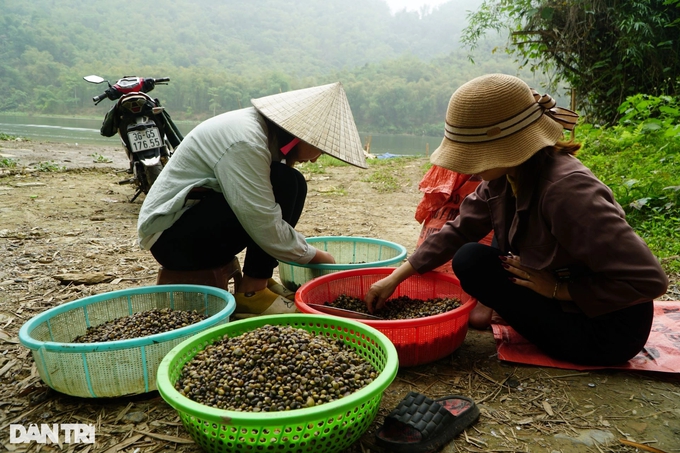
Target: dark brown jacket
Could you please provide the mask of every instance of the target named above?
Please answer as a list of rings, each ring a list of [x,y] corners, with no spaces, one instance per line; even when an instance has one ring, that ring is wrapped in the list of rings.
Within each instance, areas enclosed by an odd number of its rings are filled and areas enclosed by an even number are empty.
[[[668,285],[668,280],[657,259],[626,221],[623,209],[614,199],[611,190],[577,159],[567,154],[559,154],[547,160],[534,188],[516,199],[506,177],[483,183],[461,203],[460,216],[446,224],[439,232],[428,237],[408,260],[419,273],[427,272],[448,261],[464,243],[480,241],[492,228],[499,248],[505,253],[512,252],[521,257],[522,264],[531,268],[554,271],[567,268],[571,271],[568,288],[574,304],[563,303],[564,310],[571,311],[577,307],[588,316],[592,317],[651,300],[665,293]]]

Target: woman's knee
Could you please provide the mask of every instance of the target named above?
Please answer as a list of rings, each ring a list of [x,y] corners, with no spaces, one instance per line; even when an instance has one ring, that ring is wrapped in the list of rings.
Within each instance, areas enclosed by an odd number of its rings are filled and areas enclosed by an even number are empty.
[[[478,243],[469,243],[460,248],[452,260],[452,268],[454,273],[460,281],[461,286],[464,291],[490,307],[494,307],[495,302],[502,293],[508,289],[509,280],[507,271],[503,268],[499,256],[503,254],[499,249]]]
[[[283,219],[291,225],[295,227],[300,217],[306,200],[307,190],[307,184],[303,175],[297,170],[280,163],[274,163],[271,167],[271,181],[275,199],[281,208]]]
[[[499,249],[478,243],[468,243],[461,247],[454,256],[452,263],[453,272],[458,276],[472,274],[478,275],[481,272],[488,272],[491,270],[498,270],[500,267],[500,261],[498,257],[503,254]]]
[[[303,204],[307,194],[307,183],[303,174],[296,169],[275,161],[271,166],[270,178],[276,201],[280,204],[290,205],[293,210],[301,201]]]
[[[306,196],[307,188],[307,183],[303,174],[296,169],[279,162],[276,162],[271,165],[270,172],[270,179],[275,192],[276,192],[280,189],[291,191],[291,187],[297,195]]]

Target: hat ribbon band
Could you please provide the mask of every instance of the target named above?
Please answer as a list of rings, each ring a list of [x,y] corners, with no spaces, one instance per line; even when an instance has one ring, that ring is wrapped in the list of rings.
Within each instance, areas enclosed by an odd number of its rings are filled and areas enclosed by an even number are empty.
[[[446,122],[445,129],[445,137],[451,141],[465,143],[478,143],[494,141],[511,135],[523,129],[538,120],[545,114],[568,130],[573,131],[579,115],[570,110],[556,106],[556,101],[550,96],[546,94],[542,96],[532,89],[532,93],[536,102],[520,113],[509,119],[491,126],[476,128],[467,128],[452,126]]]
[[[549,117],[560,124],[566,130],[573,131],[576,125],[579,115],[575,112],[569,109],[556,106],[556,102],[549,94],[540,95],[536,90],[531,89],[533,95],[539,106],[544,109],[544,113]]]

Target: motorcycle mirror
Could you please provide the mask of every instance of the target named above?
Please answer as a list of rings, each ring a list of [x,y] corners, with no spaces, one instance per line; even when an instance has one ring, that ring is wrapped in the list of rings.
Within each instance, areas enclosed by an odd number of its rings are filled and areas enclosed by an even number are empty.
[[[100,83],[105,82],[105,79],[99,76],[95,75],[91,75],[83,77],[83,79],[91,83],[99,84]]]

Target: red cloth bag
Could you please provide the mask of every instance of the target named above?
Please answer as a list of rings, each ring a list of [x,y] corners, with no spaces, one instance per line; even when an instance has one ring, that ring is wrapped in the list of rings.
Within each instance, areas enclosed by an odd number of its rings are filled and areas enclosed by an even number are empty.
[[[424,176],[419,185],[419,189],[424,195],[416,210],[415,217],[417,221],[423,225],[416,245],[418,248],[429,235],[439,231],[447,221],[454,220],[459,214],[459,207],[465,197],[475,191],[482,179],[454,172],[439,166],[433,165]],[[438,272],[453,273],[450,261],[433,270]],[[479,242],[488,245],[492,244],[493,230]]]

